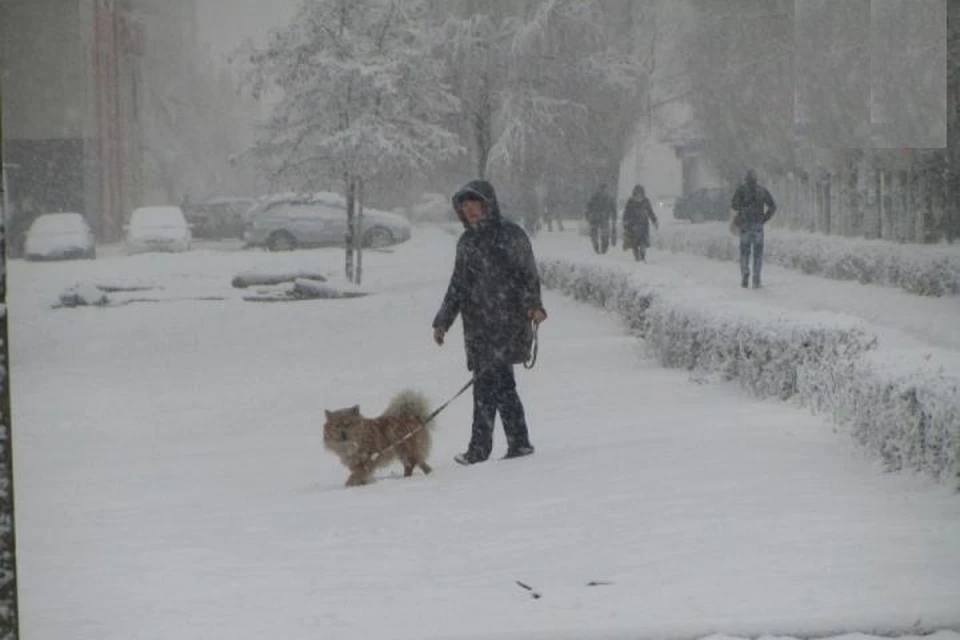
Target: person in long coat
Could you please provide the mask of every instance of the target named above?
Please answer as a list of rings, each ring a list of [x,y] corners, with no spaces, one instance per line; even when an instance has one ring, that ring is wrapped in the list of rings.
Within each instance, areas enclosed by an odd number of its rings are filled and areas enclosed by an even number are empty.
[[[521,227],[502,217],[493,184],[484,180],[474,180],[462,187],[453,197],[453,205],[465,229],[458,242],[453,272],[445,296],[433,322],[434,338],[438,345],[443,345],[445,335],[459,314],[462,320],[467,366],[474,375],[473,397],[474,402],[471,438],[467,450],[454,458],[458,463],[467,465],[485,461],[491,454],[495,416],[499,413],[507,441],[506,459],[525,456],[534,452],[529,436],[523,405],[517,392],[513,366],[528,361],[531,352],[534,325],[538,325],[548,317],[541,301],[541,284],[530,240]]]
[[[634,188],[631,196],[626,203],[623,214],[623,223],[624,231],[623,246],[624,250],[631,250],[636,261],[645,261],[646,251],[650,244],[650,223],[658,228],[658,220],[655,214],[650,200],[646,197],[644,187],[638,184]]]

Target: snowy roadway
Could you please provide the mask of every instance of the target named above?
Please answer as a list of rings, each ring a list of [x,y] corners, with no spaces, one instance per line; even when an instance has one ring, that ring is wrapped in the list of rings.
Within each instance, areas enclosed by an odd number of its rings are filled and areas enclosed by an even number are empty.
[[[946,629],[937,640],[960,639],[960,499],[947,488],[913,476],[884,474],[822,420],[787,404],[754,401],[732,386],[695,384],[685,373],[659,369],[611,316],[548,292],[538,367],[518,374],[537,454],[529,459],[459,468],[450,461],[469,436],[470,396],[457,401],[438,418],[431,476],[384,480],[371,487],[344,491],[345,469],[321,448],[322,410],[360,403],[367,415],[379,412],[394,392],[407,385],[423,388],[438,405],[467,381],[458,327],[442,350],[431,343],[429,325],[450,273],[455,239],[437,230],[422,230],[394,253],[367,253],[365,286],[377,295],[350,300],[263,304],[244,302],[228,282],[239,270],[293,268],[339,273],[343,254],[333,250],[287,254],[194,252],[186,256],[107,257],[90,263],[10,264],[12,364],[21,632],[24,638],[99,640],[449,638],[695,638],[710,634],[811,636],[851,632],[902,633]],[[120,281],[159,284],[167,301],[103,309],[49,309],[63,289],[76,282]],[[224,296],[222,301],[173,301],[177,296]],[[544,595],[535,600],[514,581],[523,580]],[[570,244],[570,252],[586,251],[585,241]],[[495,456],[504,449],[498,426]]]

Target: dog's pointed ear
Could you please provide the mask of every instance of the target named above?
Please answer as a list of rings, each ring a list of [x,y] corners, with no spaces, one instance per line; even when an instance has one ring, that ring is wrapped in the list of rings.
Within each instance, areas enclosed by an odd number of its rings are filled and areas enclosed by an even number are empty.
[[[352,407],[351,408],[351,413],[355,414],[356,415],[360,415],[360,408],[359,404]]]
[[[332,417],[332,415],[330,411],[328,410],[324,410],[325,415],[327,420],[330,420]]]

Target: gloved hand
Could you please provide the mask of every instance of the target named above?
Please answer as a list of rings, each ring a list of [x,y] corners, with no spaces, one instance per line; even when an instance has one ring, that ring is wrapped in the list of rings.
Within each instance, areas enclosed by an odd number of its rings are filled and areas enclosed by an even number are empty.
[[[545,310],[541,309],[533,309],[528,312],[528,317],[535,325],[539,325],[547,318],[547,314]]]

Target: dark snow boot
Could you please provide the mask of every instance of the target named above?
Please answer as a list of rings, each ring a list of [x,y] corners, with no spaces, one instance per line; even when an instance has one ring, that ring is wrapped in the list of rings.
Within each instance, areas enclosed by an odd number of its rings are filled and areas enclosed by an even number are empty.
[[[743,275],[742,278],[741,283],[741,287],[744,288],[748,288],[749,284],[749,275]]]
[[[471,449],[463,453],[457,454],[454,458],[455,462],[461,465],[468,466],[485,461],[487,459]]]
[[[523,445],[512,448],[509,448],[507,452],[502,459],[504,460],[528,456],[533,454],[535,450],[532,445]]]

